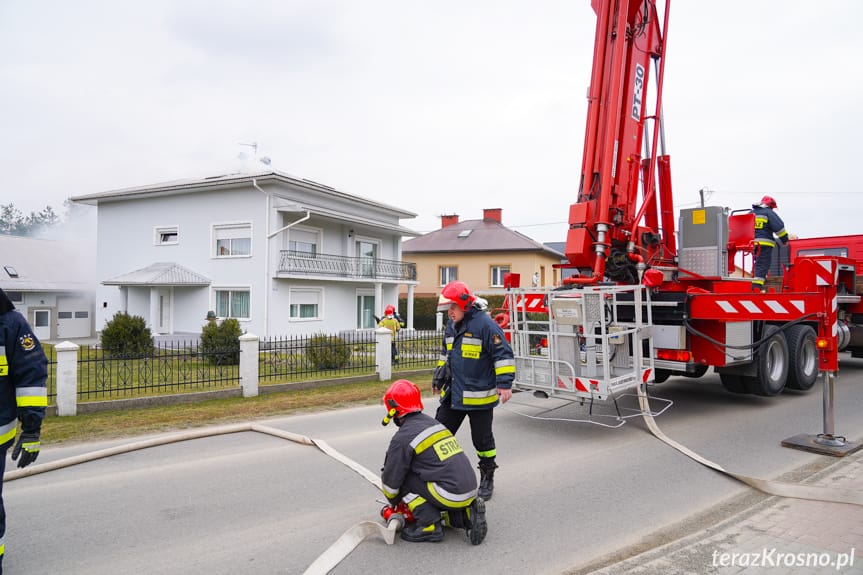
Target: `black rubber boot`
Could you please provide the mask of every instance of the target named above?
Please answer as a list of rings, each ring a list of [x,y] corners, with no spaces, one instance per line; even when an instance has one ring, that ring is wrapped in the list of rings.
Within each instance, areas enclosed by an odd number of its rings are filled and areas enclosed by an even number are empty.
[[[478,489],[478,497],[482,498],[484,501],[488,501],[492,498],[494,487],[494,473],[496,468],[498,467],[493,460],[480,460],[479,466],[480,474],[480,481]]]
[[[473,545],[479,545],[484,539],[487,533],[487,527],[485,503],[481,497],[477,497],[471,504],[469,508],[469,525],[466,529],[467,536]]]
[[[413,542],[438,542],[442,541],[444,534],[440,521],[427,526],[422,526],[417,523],[405,527],[401,532],[401,538],[406,541]]]

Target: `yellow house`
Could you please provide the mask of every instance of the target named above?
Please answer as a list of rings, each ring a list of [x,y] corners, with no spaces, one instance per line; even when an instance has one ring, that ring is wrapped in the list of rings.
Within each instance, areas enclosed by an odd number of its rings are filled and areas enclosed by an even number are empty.
[[[418,284],[415,295],[421,297],[438,295],[443,285],[454,280],[464,281],[474,293],[483,294],[503,293],[503,278],[505,273],[518,273],[521,277],[521,287],[539,287],[556,286],[560,284],[560,270],[552,267],[564,260],[564,255],[520,233],[505,227],[502,223],[502,209],[483,209],[483,219],[459,221],[459,215],[441,215],[441,228],[427,234],[402,242],[402,257],[416,264]]]

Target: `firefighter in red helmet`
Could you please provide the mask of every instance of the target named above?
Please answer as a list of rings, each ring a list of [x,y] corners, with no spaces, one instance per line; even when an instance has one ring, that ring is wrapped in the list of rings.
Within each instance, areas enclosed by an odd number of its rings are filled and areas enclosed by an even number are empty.
[[[499,325],[481,308],[476,297],[464,282],[454,280],[443,287],[439,301],[438,311],[446,310],[449,318],[444,335],[443,348],[433,380],[433,389],[440,393],[440,404],[435,417],[455,435],[466,416],[470,419],[472,441],[479,460],[480,479],[478,495],[486,501],[492,498],[496,465],[496,446],[492,428],[494,406],[509,400],[515,373],[514,354]]]
[[[385,309],[383,318],[378,322],[378,326],[386,328],[392,332],[391,347],[391,361],[392,365],[398,365],[398,349],[396,343],[396,336],[398,332],[403,326],[393,305],[388,305]]]
[[[754,243],[758,246],[754,264],[752,287],[752,291],[763,291],[765,282],[771,262],[773,249],[776,245],[775,237],[784,244],[795,237],[789,235],[782,220],[774,211],[777,207],[776,199],[766,194],[758,204],[752,204],[752,210],[755,215]]]
[[[466,530],[469,540],[475,545],[481,543],[487,532],[484,502],[476,497],[477,481],[470,462],[456,439],[444,425],[422,412],[423,406],[420,392],[416,385],[402,378],[392,383],[382,399],[387,411],[382,423],[386,425],[391,419],[399,428],[389,444],[381,476],[382,490],[389,503],[395,508],[401,502],[407,505],[416,521],[401,531],[402,539],[413,542],[439,542],[444,538],[443,524]]]

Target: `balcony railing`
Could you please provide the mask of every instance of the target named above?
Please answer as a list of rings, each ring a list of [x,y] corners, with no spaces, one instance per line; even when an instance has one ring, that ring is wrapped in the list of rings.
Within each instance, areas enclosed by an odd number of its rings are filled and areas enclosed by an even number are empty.
[[[365,257],[351,257],[328,254],[313,254],[304,251],[288,250],[281,250],[278,273],[285,274],[311,275],[350,278],[385,279],[394,280],[417,281],[416,263]]]

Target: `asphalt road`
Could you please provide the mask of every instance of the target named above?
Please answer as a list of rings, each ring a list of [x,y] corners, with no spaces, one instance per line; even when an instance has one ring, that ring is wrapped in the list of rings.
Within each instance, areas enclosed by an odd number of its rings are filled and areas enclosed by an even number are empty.
[[[240,433],[168,445],[104,459],[7,483],[4,491],[8,521],[5,567],[9,574],[112,574],[125,572],[171,574],[300,573],[353,523],[378,519],[380,495],[370,483],[315,448],[256,433]],[[499,468],[494,499],[488,504],[489,535],[482,546],[470,546],[462,532],[449,530],[441,544],[409,544],[399,540],[391,547],[376,539],[363,542],[333,573],[411,572],[415,574],[508,573],[558,573],[587,564],[594,558],[635,543],[651,533],[751,489],[698,464],[655,439],[637,418],[617,429],[564,421],[540,421],[518,415],[515,411],[537,415],[555,406],[545,417],[581,419],[587,408],[521,394],[495,413]],[[698,380],[674,378],[655,388],[655,393],[675,402],[657,421],[666,434],[730,470],[770,479],[825,457],[780,447],[780,441],[795,434],[822,432],[820,381],[809,394],[787,393],[773,399],[731,395],[723,391],[715,374]],[[382,407],[357,408],[269,420],[267,425],[325,440],[333,447],[377,474],[394,427],[381,427]],[[836,388],[836,432],[857,439],[863,437],[863,361],[843,357]],[[40,463],[121,443],[104,442],[42,449]],[[468,430],[464,425],[458,437],[472,456]]]

